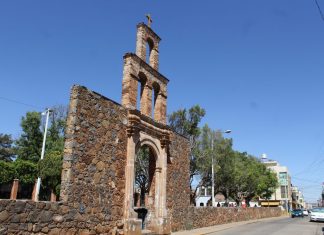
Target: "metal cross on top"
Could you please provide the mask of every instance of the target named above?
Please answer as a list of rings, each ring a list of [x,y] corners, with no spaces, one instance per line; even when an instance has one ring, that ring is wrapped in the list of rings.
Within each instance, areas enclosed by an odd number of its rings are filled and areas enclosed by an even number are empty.
[[[151,23],[153,22],[150,14],[146,14],[146,18],[148,19],[148,27],[151,27]]]

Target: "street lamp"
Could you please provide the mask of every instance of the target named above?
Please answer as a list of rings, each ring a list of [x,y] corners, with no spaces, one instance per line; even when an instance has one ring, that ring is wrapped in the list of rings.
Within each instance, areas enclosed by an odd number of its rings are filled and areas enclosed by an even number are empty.
[[[212,150],[212,204],[213,208],[215,206],[215,202],[214,187],[215,182],[214,181],[214,133],[212,130],[212,142],[211,146]],[[220,131],[220,133],[223,133],[228,134],[232,132],[231,130],[226,130],[224,131]]]
[[[52,110],[48,109],[46,109],[46,111],[42,113],[42,115],[46,115],[46,120],[44,134],[42,146],[41,157],[41,161],[44,158],[45,148],[46,139],[47,131],[49,116],[49,115]],[[35,197],[35,201],[38,201],[39,199],[40,186],[41,182],[41,178],[39,177],[38,177],[36,186]]]

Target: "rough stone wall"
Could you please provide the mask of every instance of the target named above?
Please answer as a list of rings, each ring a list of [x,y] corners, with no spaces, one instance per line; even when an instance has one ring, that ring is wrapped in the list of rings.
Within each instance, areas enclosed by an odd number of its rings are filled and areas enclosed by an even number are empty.
[[[148,62],[153,69],[158,70],[159,64],[159,51],[158,49],[160,40],[161,40],[157,34],[149,27],[145,24],[141,23],[137,25],[137,34],[136,49],[136,53],[143,61]],[[146,50],[150,50],[150,58],[146,58]],[[148,46],[151,48],[146,48]]]
[[[205,227],[235,222],[257,219],[273,217],[278,217],[283,215],[283,211],[279,208],[267,208],[263,207],[259,208],[239,208],[205,207],[195,207],[191,206],[183,210],[183,214],[182,223],[172,224],[172,231],[187,230]]]
[[[124,67],[123,71],[122,94],[122,105],[128,108],[132,109],[136,109],[138,100],[137,101],[138,84],[140,80],[145,89],[151,90],[149,92],[144,90],[145,91],[142,95],[141,101],[142,113],[150,117],[156,121],[161,123],[166,124],[166,113],[167,91],[167,87],[168,79],[161,74],[156,70],[155,70],[139,57],[135,54],[131,53],[124,54]],[[154,85],[159,88],[157,96],[157,101],[154,108],[154,117],[152,117],[152,109],[151,105],[152,101],[152,90]]]
[[[228,208],[196,207],[190,206],[189,168],[189,143],[187,139],[173,132],[171,136],[170,153],[170,159],[167,171],[167,206],[169,214],[172,217],[171,222],[172,231],[186,230],[239,221],[271,217],[282,216],[282,211],[278,208]]]
[[[74,86],[71,92],[70,110],[68,117],[62,176],[61,202],[43,202],[4,200],[0,200],[0,234],[112,234],[119,229],[121,231],[123,227],[122,221],[125,192],[125,175],[127,140],[126,132],[127,118],[127,110],[118,104],[98,94],[80,86]],[[238,221],[276,216],[281,215],[281,210],[277,208],[196,208],[190,206],[189,169],[189,144],[187,139],[173,132],[170,138],[169,155],[167,173],[167,205],[168,213],[171,217],[172,231],[191,229]]]
[[[187,139],[173,132],[171,136],[170,151],[170,162],[167,167],[167,206],[168,212],[171,216],[171,222],[172,230],[175,231],[180,229],[184,229],[186,224],[186,219],[188,215],[188,210],[190,203],[189,171],[189,143]]]
[[[90,234],[110,234],[115,230],[122,227],[122,223],[116,221],[114,225],[108,220],[103,219],[105,213],[84,213],[80,212],[79,208],[73,208],[66,203],[54,202],[14,201],[16,200],[0,200],[0,235],[9,234],[45,234],[54,235],[65,234],[63,235],[81,234],[85,235]]]
[[[203,207],[205,208],[190,207],[188,212],[188,218],[185,229],[192,229],[210,226],[228,223],[242,221],[257,219],[272,217],[277,217],[283,214],[282,210],[279,208],[221,208]]]
[[[70,112],[68,118],[68,122],[62,176],[62,191],[61,195],[63,200],[69,203],[77,204],[86,213],[102,213],[105,215],[101,220],[110,221],[115,221],[122,218],[124,197],[125,181],[126,149],[127,138],[126,133],[126,111],[123,107],[112,101],[79,85],[72,88]]]

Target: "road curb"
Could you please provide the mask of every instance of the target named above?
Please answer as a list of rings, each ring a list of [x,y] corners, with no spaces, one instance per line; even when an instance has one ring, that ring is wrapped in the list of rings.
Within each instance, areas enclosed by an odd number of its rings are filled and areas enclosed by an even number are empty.
[[[271,220],[275,220],[285,218],[289,216],[285,215],[283,216],[277,217],[261,218],[263,219],[249,220],[243,221],[230,223],[217,225],[190,230],[186,230],[172,233],[172,235],[207,235],[215,232],[220,231],[226,230],[237,226],[254,223]]]

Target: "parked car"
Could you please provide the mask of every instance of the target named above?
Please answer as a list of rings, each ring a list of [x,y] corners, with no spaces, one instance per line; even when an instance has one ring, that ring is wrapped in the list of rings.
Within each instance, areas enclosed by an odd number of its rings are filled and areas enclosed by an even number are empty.
[[[291,216],[292,218],[297,217],[304,217],[303,211],[300,209],[295,209],[291,211]]]
[[[310,221],[324,221],[324,208],[315,208],[311,210],[310,219]]]
[[[309,214],[307,210],[305,209],[302,210],[304,216],[308,216]]]

